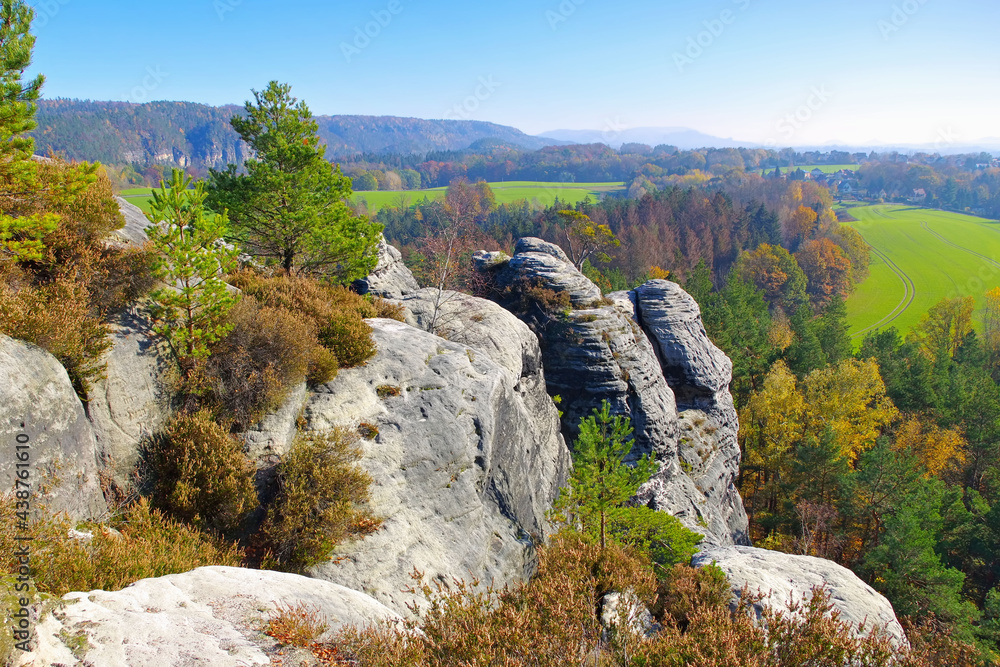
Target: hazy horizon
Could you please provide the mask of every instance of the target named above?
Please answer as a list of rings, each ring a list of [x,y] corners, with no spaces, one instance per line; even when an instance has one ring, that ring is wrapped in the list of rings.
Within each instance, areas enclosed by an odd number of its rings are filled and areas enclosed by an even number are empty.
[[[966,145],[1000,135],[990,113],[1000,102],[1000,72],[990,42],[1000,8],[983,0],[958,0],[947,4],[930,0],[861,1],[802,5],[785,0],[717,0],[710,3],[633,1],[610,5],[591,0],[473,5],[445,1],[431,6],[408,0],[375,0],[346,6],[299,0],[280,5],[259,0],[179,0],[165,13],[160,6],[107,0],[96,13],[92,5],[71,0],[37,0],[35,61],[31,71],[47,75],[43,96],[122,101],[183,100],[215,105],[242,102],[273,78],[290,84],[316,115],[355,114],[481,120],[512,126],[532,135],[562,129],[613,132],[634,128],[681,127],[742,142],[780,146],[861,145]]]

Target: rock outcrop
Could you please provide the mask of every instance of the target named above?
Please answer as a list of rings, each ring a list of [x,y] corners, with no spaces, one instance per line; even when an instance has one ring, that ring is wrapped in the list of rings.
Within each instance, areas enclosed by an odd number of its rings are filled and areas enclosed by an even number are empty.
[[[102,464],[108,469],[117,483],[123,485],[127,484],[138,460],[141,449],[151,436],[166,424],[173,412],[170,375],[171,370],[168,358],[150,332],[149,323],[140,316],[124,313],[118,319],[112,330],[112,346],[102,359],[106,366],[105,377],[95,382],[89,393],[87,410],[92,426]]]
[[[598,287],[576,270],[557,246],[535,239],[521,239],[509,262],[480,254],[482,270],[489,272],[505,305],[517,310],[541,338],[548,393],[562,397],[565,436],[574,437],[577,422],[607,399],[614,413],[630,416],[635,432],[635,453],[655,452],[659,465],[658,472],[640,491],[638,499],[653,508],[669,512],[691,528],[705,535],[708,544],[747,543],[747,517],[733,483],[738,473],[739,457],[736,415],[728,389],[732,371],[730,361],[708,340],[695,301],[675,284],[655,280],[631,292],[619,292],[602,299]],[[551,304],[536,304],[525,309],[523,296],[517,293],[518,286],[540,287],[567,296],[571,308],[554,313]]]
[[[826,587],[831,595],[831,601],[840,614],[841,620],[854,624],[864,623],[867,630],[880,626],[899,644],[906,644],[905,634],[888,600],[858,578],[853,572],[831,561],[814,557],[788,554],[744,546],[710,547],[694,556],[691,564],[699,568],[713,563],[727,573],[735,601],[745,585],[752,591],[770,595],[760,603],[780,610],[787,609],[788,602],[808,600],[814,587]]]
[[[186,573],[142,580],[118,592],[76,592],[65,595],[60,606],[37,625],[37,644],[30,653],[18,653],[15,665],[26,667],[87,664],[105,667],[180,667],[196,665],[231,666],[270,665],[278,649],[277,642],[262,632],[263,623],[281,607],[307,605],[328,624],[328,631],[318,639],[327,641],[342,625],[368,626],[378,622],[400,620],[394,612],[367,596],[338,585],[293,574],[228,567],[202,567]]]
[[[0,442],[4,443],[6,455],[0,460],[0,484],[4,493],[14,492],[16,481],[29,484],[33,497],[44,487],[49,487],[41,499],[52,510],[66,513],[75,520],[101,516],[107,509],[101,488],[94,435],[66,371],[56,358],[45,350],[0,334]],[[15,454],[19,451],[27,454],[26,461],[18,461]],[[15,450],[16,444],[27,444],[27,449]]]
[[[713,508],[707,515],[694,506],[702,521],[709,524],[709,533],[715,535],[725,524],[736,544],[749,544],[747,516],[734,483],[739,470],[738,418],[729,387],[732,377],[732,363],[726,355],[710,341],[702,322],[699,306],[678,284],[663,280],[651,280],[629,294],[630,302],[635,305],[634,316],[652,342],[664,376],[674,392],[682,420],[679,433],[678,452],[682,467],[705,500],[697,505]],[[671,481],[675,476],[658,475],[640,491],[639,498],[647,505],[676,514],[690,511],[689,493],[677,494]]]
[[[372,505],[386,521],[377,533],[338,548],[331,561],[311,568],[310,575],[363,591],[400,612],[418,597],[401,591],[413,583],[410,574],[415,566],[430,579],[455,577],[499,584],[521,579],[533,569],[534,540],[546,533],[545,514],[566,474],[568,456],[562,441],[537,425],[539,421],[519,392],[514,374],[481,351],[434,336],[395,320],[370,320],[379,352],[364,367],[342,370],[335,380],[317,389],[308,399],[303,414],[307,430],[325,430],[338,425],[355,426],[361,421],[375,426],[378,436],[363,443],[363,465],[373,476]]]
[[[142,210],[119,195],[116,200],[125,220],[124,227],[112,233],[113,239],[126,245],[141,246],[149,240],[146,229],[151,223]]]
[[[362,294],[370,294],[390,299],[399,298],[418,289],[419,285],[408,268],[404,265],[400,251],[389,244],[381,236],[378,246],[378,260],[375,268],[372,273],[364,278],[355,281],[354,286],[355,290]]]

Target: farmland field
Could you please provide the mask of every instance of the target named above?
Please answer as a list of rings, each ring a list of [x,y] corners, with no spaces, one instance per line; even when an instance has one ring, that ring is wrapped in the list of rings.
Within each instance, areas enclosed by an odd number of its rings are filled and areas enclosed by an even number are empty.
[[[602,194],[621,190],[624,186],[623,182],[594,183],[534,182],[530,181],[490,182],[497,204],[525,200],[532,204],[536,202],[542,206],[551,206],[557,197],[561,200],[575,204],[589,197],[596,202]],[[363,198],[367,203],[371,216],[385,206],[396,205],[402,195],[409,205],[426,198],[434,200],[444,198],[446,187],[404,191],[371,191],[355,192],[350,199],[356,202]],[[127,200],[149,214],[152,188],[130,188],[119,193]]]
[[[594,201],[598,200],[601,194],[620,190],[625,186],[622,182],[596,183],[541,182],[527,181],[489,182],[498,204],[526,200],[530,203],[536,202],[542,206],[551,206],[556,198],[575,204],[589,197]],[[388,205],[395,205],[403,196],[410,205],[426,197],[433,200],[444,198],[446,187],[435,188],[404,191],[369,191],[355,192],[352,196],[353,202],[363,198],[367,203],[371,214]]]
[[[870,276],[847,301],[848,319],[852,337],[857,345],[866,332],[895,326],[904,336],[935,303],[946,297],[971,296],[977,298],[977,309],[982,306],[984,292],[1000,285],[1000,222],[950,212],[895,205],[879,205],[854,208],[850,212],[858,221],[847,223],[859,231],[872,248]]]

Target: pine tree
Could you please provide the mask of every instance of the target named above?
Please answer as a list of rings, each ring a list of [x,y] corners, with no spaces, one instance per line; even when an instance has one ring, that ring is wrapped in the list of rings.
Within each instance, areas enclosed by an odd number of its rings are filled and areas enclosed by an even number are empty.
[[[570,478],[569,493],[561,498],[560,505],[574,514],[583,524],[585,529],[598,532],[602,550],[606,547],[608,518],[610,512],[623,506],[653,473],[653,454],[641,457],[631,466],[624,463],[635,442],[630,437],[633,431],[629,419],[620,415],[612,416],[610,403],[605,399],[600,409],[595,408],[592,415],[581,420],[580,433],[573,447],[574,468]]]
[[[191,190],[192,179],[188,178],[179,170],[174,170],[169,185],[161,184],[161,190],[153,192],[152,221],[157,224],[149,228],[150,238],[161,255],[153,274],[167,285],[150,294],[155,304],[156,331],[168,341],[183,365],[209,356],[209,345],[221,339],[232,327],[226,323],[226,315],[236,301],[223,280],[224,275],[236,267],[236,251],[219,243],[226,233],[227,221],[225,214],[208,214],[204,207],[205,194],[203,182]]]
[[[22,79],[25,69],[30,65],[35,38],[29,31],[34,12],[32,8],[19,0],[4,0],[0,6],[0,260],[13,259],[28,261],[40,259],[44,250],[43,237],[57,228],[60,218],[54,214],[26,213],[24,209],[31,208],[27,203],[37,189],[36,166],[31,159],[35,142],[27,133],[35,128],[36,103],[45,77],[40,74],[26,84]]]
[[[381,226],[352,213],[346,202],[351,193],[351,180],[324,158],[325,146],[319,144],[318,127],[306,104],[291,96],[291,86],[272,81],[264,91],[253,91],[254,101],[245,103],[245,116],[232,117],[231,125],[253,150],[255,157],[245,161],[245,174],[238,173],[235,164],[222,171],[211,171],[208,204],[215,211],[228,210],[234,237],[254,256],[278,265],[287,272],[312,273],[327,276],[344,283],[364,276],[374,268]]]

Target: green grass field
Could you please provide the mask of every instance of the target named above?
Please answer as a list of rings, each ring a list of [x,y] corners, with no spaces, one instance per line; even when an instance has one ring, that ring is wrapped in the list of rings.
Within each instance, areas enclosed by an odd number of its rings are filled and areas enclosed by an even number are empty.
[[[551,206],[557,197],[562,201],[568,201],[575,204],[589,197],[596,202],[602,194],[621,190],[625,184],[621,182],[599,183],[558,183],[519,181],[489,183],[495,195],[497,203],[508,203],[523,200],[543,206]],[[445,195],[446,187],[435,188],[405,191],[375,191],[355,192],[350,199],[357,201],[362,198],[366,201],[372,215],[385,206],[396,206],[402,195],[408,206],[427,197],[432,200],[442,199]],[[132,188],[124,190],[119,194],[148,214],[151,199],[152,188]]]
[[[872,248],[871,275],[846,302],[851,336],[857,344],[868,331],[895,326],[904,336],[933,305],[944,298],[971,296],[977,299],[977,309],[982,307],[984,292],[1000,285],[1000,222],[949,212],[895,205],[879,205],[854,208],[850,212],[858,221],[846,223],[858,230]]]
[[[542,206],[551,206],[557,197],[562,201],[568,201],[575,204],[589,197],[594,201],[598,200],[601,194],[620,190],[625,186],[622,182],[600,183],[557,183],[524,181],[491,182],[489,184],[495,195],[497,203],[510,203],[521,200],[526,200],[530,203],[537,203]],[[442,199],[445,195],[446,187],[404,191],[375,191],[355,192],[352,196],[352,200],[357,201],[362,198],[366,201],[372,214],[386,206],[395,206],[402,196],[410,205],[427,197],[432,200]]]

